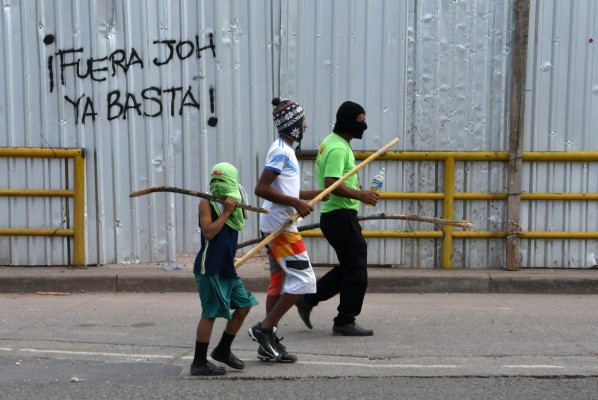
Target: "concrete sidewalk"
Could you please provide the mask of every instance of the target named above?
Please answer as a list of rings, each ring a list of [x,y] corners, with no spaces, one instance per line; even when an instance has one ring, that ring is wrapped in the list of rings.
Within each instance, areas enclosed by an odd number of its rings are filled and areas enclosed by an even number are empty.
[[[511,272],[500,269],[480,269],[466,270],[374,268],[369,268],[369,293],[467,293],[598,294],[598,269],[525,269],[515,272]],[[197,290],[195,281],[192,273],[194,256],[180,257],[175,263],[116,264],[83,268],[49,267],[0,267],[0,293],[69,292],[193,292]],[[269,276],[267,261],[263,255],[258,255],[239,268],[238,272],[249,291],[264,292],[268,286]],[[324,267],[315,267],[316,276],[321,276],[330,268]]]

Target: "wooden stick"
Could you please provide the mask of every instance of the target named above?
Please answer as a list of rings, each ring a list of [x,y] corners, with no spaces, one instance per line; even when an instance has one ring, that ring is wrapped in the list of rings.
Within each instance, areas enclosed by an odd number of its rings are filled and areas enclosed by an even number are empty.
[[[307,203],[312,206],[340,186],[347,179],[363,168],[372,161],[400,141],[401,138],[397,137],[364,160],[327,188]],[[236,261],[235,268],[239,267],[264,247],[277,236],[296,221],[300,217],[300,213],[295,213],[289,220],[265,238],[256,246]]]
[[[149,188],[138,190],[130,193],[129,197],[136,197],[147,194],[157,192],[171,192],[183,194],[202,198],[215,201],[224,204],[225,198],[219,198],[211,194],[190,190],[173,187],[165,186],[155,186]],[[269,213],[270,209],[266,209],[243,204],[238,204],[237,207],[246,210],[261,213]]]
[[[388,214],[382,213],[377,215],[361,217],[361,220],[389,219],[405,220],[409,221],[426,222],[434,224],[443,225],[447,225],[460,227],[466,229],[473,229],[474,227],[472,223],[468,221],[464,220],[457,220],[445,219],[433,217],[422,216],[415,214]]]
[[[361,221],[370,220],[392,219],[422,222],[426,222],[441,225],[448,225],[460,227],[466,229],[473,229],[473,224],[465,220],[452,220],[433,217],[429,217],[412,214],[389,214],[381,213],[381,214],[366,216],[360,216],[356,217]],[[300,232],[311,230],[319,229],[320,225],[318,222],[313,224],[305,225],[298,228],[299,233]],[[260,242],[261,238],[258,238],[237,244],[237,249],[245,247]]]

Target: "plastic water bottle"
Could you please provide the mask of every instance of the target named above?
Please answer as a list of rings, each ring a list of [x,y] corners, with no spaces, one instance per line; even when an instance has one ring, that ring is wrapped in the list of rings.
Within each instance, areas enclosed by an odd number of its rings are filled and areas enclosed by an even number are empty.
[[[375,175],[371,182],[370,191],[375,192],[379,192],[381,189],[383,185],[384,181],[384,169],[381,169],[377,175]],[[371,208],[375,206],[368,204],[366,204],[366,205],[367,208]]]
[[[162,268],[162,270],[169,271],[179,271],[183,269],[183,267],[181,266],[169,263],[166,263]]]

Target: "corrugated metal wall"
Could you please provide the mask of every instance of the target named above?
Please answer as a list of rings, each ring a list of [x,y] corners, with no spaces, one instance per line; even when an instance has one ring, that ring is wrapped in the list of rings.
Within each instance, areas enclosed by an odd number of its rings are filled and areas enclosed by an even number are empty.
[[[395,150],[506,150],[507,137],[510,52],[513,18],[511,1],[381,1],[372,2],[352,1],[284,1],[282,31],[291,57],[281,57],[281,86],[298,95],[308,111],[313,110],[317,130],[305,140],[304,148],[316,148],[326,132],[332,129],[336,109],[343,100],[351,99],[365,105],[369,127],[362,141],[354,140],[351,145],[358,150],[376,150],[397,135],[402,139]],[[415,163],[383,162],[366,167],[359,177],[365,186],[381,167],[386,167],[385,189],[389,191],[430,192],[442,191],[442,166],[433,162]],[[387,239],[369,239],[369,263],[411,267],[434,267],[440,264],[440,241],[432,239],[391,240]],[[455,266],[481,267],[502,265],[504,261],[504,245],[488,240],[455,240]],[[457,190],[501,191],[505,181],[504,164],[474,166],[458,163]],[[501,230],[505,209],[503,204],[457,202],[456,218],[469,218],[479,230]],[[442,216],[442,201],[385,201],[374,211],[363,208],[362,214],[383,211],[389,213],[415,213],[430,216]],[[372,221],[362,224],[366,230],[432,230],[431,225],[393,221]],[[309,247],[315,262],[334,262],[334,257],[326,241],[309,238]],[[305,180],[310,183],[313,163],[304,163]],[[295,58],[305,59],[308,63],[296,63]]]
[[[1,146],[84,147],[87,151],[87,209],[87,263],[135,262],[155,260],[173,260],[177,253],[197,251],[199,244],[197,221],[197,198],[171,194],[157,194],[131,199],[127,196],[131,191],[155,185],[167,185],[202,190],[207,188],[207,175],[214,162],[231,161],[239,168],[241,181],[252,191],[254,185],[258,159],[274,137],[270,119],[275,47],[272,41],[272,4],[268,1],[92,1],[4,1],[2,11],[2,69],[0,110]],[[66,219],[67,201],[51,199],[0,198],[2,206],[0,225],[11,227],[59,227]],[[0,237],[0,264],[29,265],[57,265],[69,263],[66,239]],[[1,160],[0,186],[17,188],[60,186],[65,173],[63,165],[58,162],[14,160]],[[257,228],[253,227],[243,234],[244,240],[253,237]],[[210,118],[218,118],[215,127],[209,124]]]
[[[553,1],[533,1],[530,13],[530,46],[528,54],[526,112],[524,135],[524,151],[563,151],[598,150],[598,136],[595,131],[598,124],[598,52],[596,48],[598,36],[598,5],[594,0]],[[525,230],[570,231],[598,231],[598,202],[571,201],[567,202],[522,202],[522,220]],[[524,192],[598,192],[598,165],[594,163],[548,163],[530,164],[524,163]],[[522,242],[523,265],[540,266],[574,268],[598,265],[598,240],[528,240]]]
[[[397,136],[402,138],[396,150],[507,150],[509,106],[515,1],[387,0],[366,1],[350,0],[205,0],[125,1],[111,0],[1,1],[0,146],[83,147],[87,150],[87,260],[88,264],[172,260],[179,254],[198,251],[197,198],[163,193],[129,199],[130,191],[160,184],[205,191],[210,166],[219,161],[234,162],[254,204],[253,188],[274,133],[269,102],[276,95],[289,96],[305,107],[309,126],[302,148],[314,150],[332,127],[337,106],[348,98],[366,106],[369,127],[363,141],[352,141],[356,150],[375,150]],[[596,53],[589,39],[598,27],[597,6],[591,1],[552,1],[532,1],[528,69],[525,150],[596,150],[596,137],[590,134],[596,115]],[[72,183],[72,167],[63,161],[0,159],[0,188],[59,188]],[[72,215],[68,200],[0,198],[0,227],[65,227]],[[522,203],[526,230],[596,230],[594,204]],[[597,191],[596,165],[525,165],[525,191]],[[437,267],[440,263],[440,241],[431,239],[369,240],[370,263],[409,267]],[[0,265],[61,265],[69,262],[70,249],[65,239],[0,237]],[[442,190],[442,165],[434,163],[374,163],[359,174],[364,185],[381,167],[386,167],[386,190],[434,192]],[[523,241],[523,266],[587,266],[596,241]],[[457,163],[456,191],[506,191],[505,163]],[[455,240],[454,266],[471,268],[501,267],[505,260],[504,240]],[[479,230],[505,230],[505,202],[456,202],[455,217],[471,220]],[[441,216],[441,201],[386,201],[371,212],[384,211]],[[336,261],[324,239],[308,239],[311,259],[319,264]],[[392,221],[365,222],[364,229],[429,230],[430,225]],[[314,187],[313,162],[304,161],[303,187]],[[240,240],[257,237],[257,220],[253,214]],[[305,222],[317,221],[317,212]]]

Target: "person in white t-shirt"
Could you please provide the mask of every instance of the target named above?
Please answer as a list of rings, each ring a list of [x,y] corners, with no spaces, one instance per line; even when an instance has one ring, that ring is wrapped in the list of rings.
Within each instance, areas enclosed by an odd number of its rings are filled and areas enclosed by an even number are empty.
[[[260,215],[260,228],[265,237],[287,222],[296,212],[305,218],[313,209],[306,200],[315,198],[321,190],[300,190],[300,167],[292,145],[296,142],[300,145],[306,126],[303,107],[293,101],[276,98],[271,102],[275,107],[273,114],[274,120],[279,136],[270,147],[266,159],[265,165],[255,189],[255,195],[265,199],[262,207],[270,209],[270,213]],[[249,335],[260,344],[258,351],[258,359],[265,361],[272,360],[289,363],[297,361],[297,357],[289,353],[276,335],[276,328],[281,318],[303,295],[316,292],[316,279],[304,243],[295,223],[294,223],[268,244],[271,278],[267,293],[265,319],[249,329]]]

